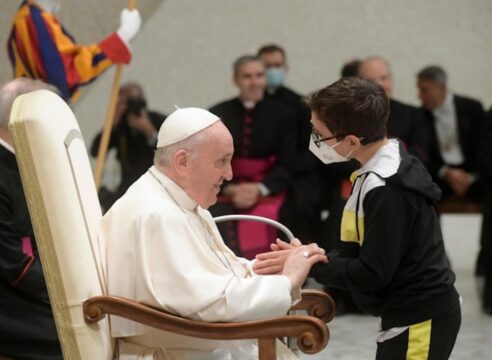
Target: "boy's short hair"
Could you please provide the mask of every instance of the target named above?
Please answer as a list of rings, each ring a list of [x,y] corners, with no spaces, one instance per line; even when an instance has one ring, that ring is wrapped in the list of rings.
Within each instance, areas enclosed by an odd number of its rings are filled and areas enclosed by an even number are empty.
[[[339,80],[308,97],[306,101],[310,108],[333,134],[340,140],[350,134],[360,137],[363,145],[383,139],[386,135],[386,126],[389,113],[389,100],[383,88],[374,82],[355,77],[347,77]]]

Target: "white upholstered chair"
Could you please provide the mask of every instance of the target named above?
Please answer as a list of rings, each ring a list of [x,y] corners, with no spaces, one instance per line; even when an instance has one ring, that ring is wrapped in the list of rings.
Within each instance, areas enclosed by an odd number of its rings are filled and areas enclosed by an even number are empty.
[[[104,246],[98,242],[97,229],[102,216],[86,150],[77,122],[71,110],[64,101],[52,92],[41,90],[17,98],[13,106],[9,128],[13,136],[17,159],[40,254],[57,328],[65,359],[82,360],[108,360],[114,358],[115,340],[111,338],[109,314],[121,316],[161,329],[186,335],[211,339],[235,339],[258,338],[260,347],[260,359],[275,359],[275,337],[297,337],[300,350],[309,353],[319,352],[328,342],[328,331],[325,323],[333,318],[334,306],[332,299],[325,294],[313,292],[304,294],[304,300],[295,309],[305,309],[311,316],[290,316],[238,323],[208,323],[183,319],[135,302],[131,300],[114,297],[107,294],[105,281]]]

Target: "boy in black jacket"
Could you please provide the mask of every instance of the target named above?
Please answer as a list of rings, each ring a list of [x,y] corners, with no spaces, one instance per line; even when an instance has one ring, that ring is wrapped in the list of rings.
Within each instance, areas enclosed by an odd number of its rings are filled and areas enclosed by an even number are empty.
[[[372,82],[356,78],[343,78],[315,94],[308,100],[312,113],[312,137],[309,149],[325,164],[346,161],[352,157],[360,162],[361,168],[352,174],[352,193],[345,207],[341,224],[341,249],[328,254],[329,264],[315,264],[310,274],[326,286],[348,289],[353,292],[354,300],[362,311],[381,317],[381,329],[377,339],[378,345],[376,359],[449,359],[461,324],[459,296],[454,286],[455,276],[450,269],[445,253],[439,221],[433,206],[442,193],[419,160],[409,154],[396,139],[386,139],[386,123],[389,113],[389,104],[383,88]],[[289,244],[279,242],[271,248],[277,251],[257,256],[255,272],[262,274],[275,272],[295,256],[309,257],[310,253],[291,250],[299,243]]]

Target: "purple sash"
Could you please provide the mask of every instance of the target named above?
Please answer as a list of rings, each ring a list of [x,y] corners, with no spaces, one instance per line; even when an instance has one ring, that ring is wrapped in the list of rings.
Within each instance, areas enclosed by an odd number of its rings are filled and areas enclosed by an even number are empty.
[[[271,226],[259,222],[241,221],[238,225],[237,231],[240,249],[245,258],[252,259],[257,254],[263,252],[270,251],[270,244],[275,241],[277,234],[277,230]],[[255,159],[238,157],[232,159],[232,166],[234,177],[237,182],[261,182],[267,173],[276,162],[276,157],[273,156],[265,159]],[[260,197],[258,203],[250,209],[246,210],[237,210],[241,214],[260,216],[275,220],[279,220],[279,211],[285,199],[285,193],[283,192],[274,196]]]

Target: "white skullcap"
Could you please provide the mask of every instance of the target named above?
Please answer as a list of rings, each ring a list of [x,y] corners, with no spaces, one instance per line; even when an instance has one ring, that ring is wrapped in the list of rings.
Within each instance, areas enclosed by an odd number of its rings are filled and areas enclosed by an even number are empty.
[[[173,144],[185,139],[194,134],[210,126],[219,120],[219,117],[206,110],[199,108],[179,108],[168,116],[160,128],[158,135],[157,148]]]

